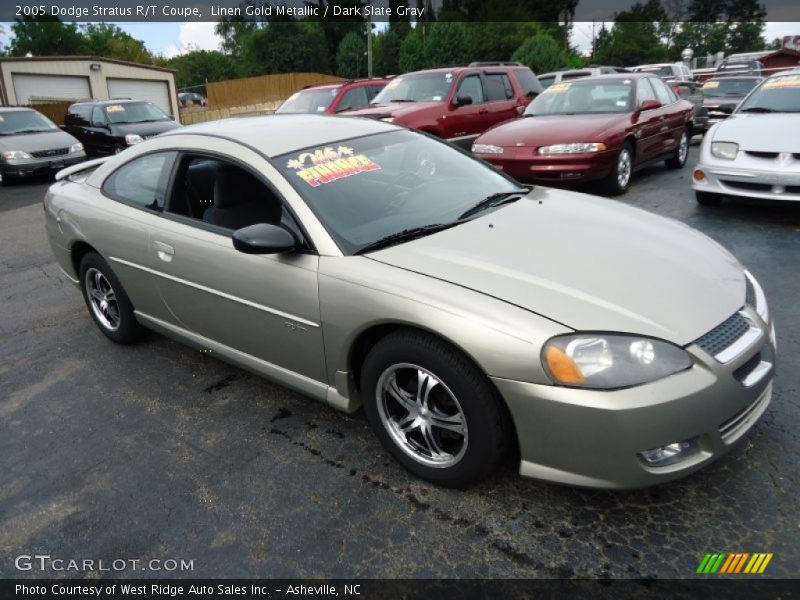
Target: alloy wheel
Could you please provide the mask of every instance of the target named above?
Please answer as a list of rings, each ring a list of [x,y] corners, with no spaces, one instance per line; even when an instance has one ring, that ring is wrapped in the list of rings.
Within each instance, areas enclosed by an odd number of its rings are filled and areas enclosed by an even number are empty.
[[[631,177],[632,167],[632,163],[630,154],[627,148],[623,148],[618,158],[617,173],[617,182],[620,190],[624,190],[627,186]]]
[[[120,313],[116,295],[108,280],[102,272],[95,268],[91,268],[86,271],[84,282],[92,311],[99,322],[107,329],[111,331],[116,331],[120,325]]]

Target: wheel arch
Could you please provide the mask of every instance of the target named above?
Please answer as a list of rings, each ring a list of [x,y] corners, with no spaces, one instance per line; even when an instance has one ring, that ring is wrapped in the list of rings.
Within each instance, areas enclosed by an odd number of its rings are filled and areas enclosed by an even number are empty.
[[[91,252],[99,253],[95,248],[88,243],[82,240],[75,241],[70,248],[70,261],[77,279],[80,277],[80,265],[82,260],[85,255]]]

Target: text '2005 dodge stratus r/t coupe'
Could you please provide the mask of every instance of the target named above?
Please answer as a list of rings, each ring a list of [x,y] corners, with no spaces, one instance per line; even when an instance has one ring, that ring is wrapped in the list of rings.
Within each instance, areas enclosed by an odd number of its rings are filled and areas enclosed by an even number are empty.
[[[443,485],[465,485],[490,473],[507,451],[519,452],[522,475],[582,486],[624,488],[651,485],[689,473],[725,453],[757,420],[769,404],[775,357],[774,336],[762,288],[735,258],[710,239],[678,223],[596,197],[544,188],[526,189],[488,165],[428,136],[373,119],[289,115],[227,120],[179,129],[142,143],[115,157],[63,171],[44,199],[48,238],[62,270],[82,288],[91,316],[105,335],[121,344],[135,341],[144,327],[169,335],[348,412],[363,406],[374,433],[393,456],[415,474]]]

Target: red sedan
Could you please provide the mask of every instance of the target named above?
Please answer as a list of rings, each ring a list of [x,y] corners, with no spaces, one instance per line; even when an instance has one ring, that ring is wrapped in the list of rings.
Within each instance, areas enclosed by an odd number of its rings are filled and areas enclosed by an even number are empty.
[[[473,153],[520,181],[544,183],[570,183],[601,180],[608,193],[621,194],[627,190],[633,172],[643,166],[664,160],[669,168],[682,168],[686,161],[692,129],[692,104],[679,98],[659,77],[631,73],[590,77],[557,84],[548,88],[527,107],[521,118],[501,124],[488,130],[476,140],[472,147]]]

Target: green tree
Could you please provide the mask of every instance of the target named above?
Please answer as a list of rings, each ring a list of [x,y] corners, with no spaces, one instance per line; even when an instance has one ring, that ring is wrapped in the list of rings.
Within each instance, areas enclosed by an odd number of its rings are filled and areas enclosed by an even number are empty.
[[[336,56],[337,68],[336,72],[339,76],[350,79],[365,77],[367,70],[367,44],[365,35],[361,35],[355,32],[350,32],[345,35],[340,44]]]
[[[320,23],[311,21],[300,22],[292,20],[277,22],[270,22],[268,26],[254,29],[246,34],[242,39],[242,52],[240,59],[239,74],[244,77],[272,73],[307,71],[326,73],[330,72],[326,48],[325,37]]]
[[[40,17],[24,17],[16,19],[11,28],[13,37],[9,46],[9,53],[13,56],[24,56],[29,53],[35,56],[78,55],[84,53],[84,40],[77,27],[74,23],[69,24],[61,22],[57,17],[42,16]]]
[[[391,27],[377,35],[373,39],[373,75],[380,76],[392,75],[400,73],[399,62],[400,50],[403,38],[397,31]]]
[[[764,5],[755,0],[692,0],[688,6],[687,19],[676,36],[672,52],[679,53],[684,47],[692,48],[697,56],[721,52],[732,53],[762,50],[766,45],[764,34],[766,11]]]
[[[540,34],[527,38],[512,55],[512,60],[521,62],[527,66],[535,73],[543,73],[555,70],[565,65],[566,57],[561,44],[547,34]]]
[[[649,0],[643,4],[637,1],[630,9],[617,13],[612,29],[597,38],[594,51],[594,61],[603,64],[626,66],[633,66],[638,64],[663,61],[667,59],[667,48],[660,38],[659,23],[665,21],[666,13],[658,0]]]
[[[421,24],[409,31],[401,44],[398,64],[400,73],[404,73],[414,71],[426,68],[428,64],[425,49],[425,41],[423,37]]]
[[[172,58],[166,61],[166,66],[176,69],[176,85],[181,89],[201,85],[210,82],[221,81],[234,78],[238,75],[235,63],[226,55],[219,51],[195,50]]]
[[[438,21],[430,25],[424,49],[427,64],[434,66],[444,66],[469,62],[475,55],[475,50],[471,43],[471,34],[469,26],[462,22],[450,22]]]
[[[83,46],[86,54],[143,63],[151,63],[153,58],[142,41],[134,38],[116,25],[104,23],[89,23],[83,27]]]

